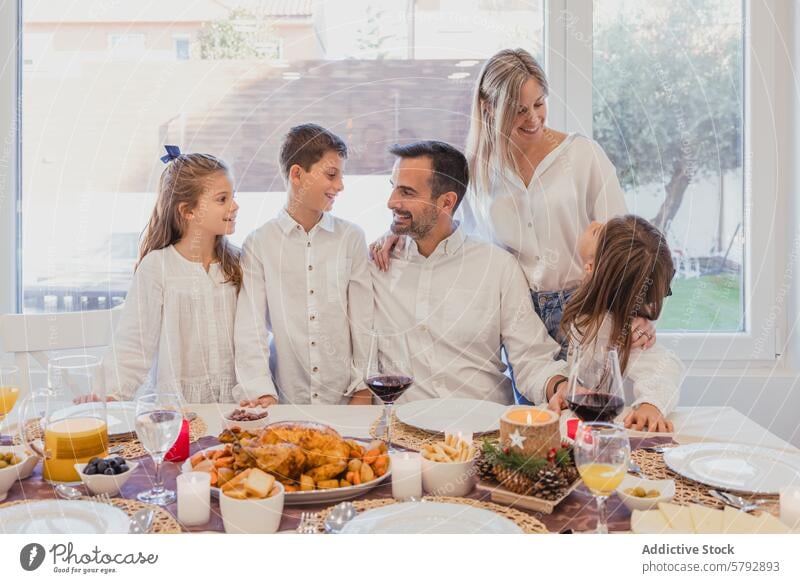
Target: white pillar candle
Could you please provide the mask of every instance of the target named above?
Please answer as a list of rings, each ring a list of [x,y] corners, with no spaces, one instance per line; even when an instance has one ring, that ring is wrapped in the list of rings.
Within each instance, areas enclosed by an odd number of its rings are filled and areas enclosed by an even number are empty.
[[[471,445],[473,440],[473,436],[472,432],[471,432],[457,428],[451,428],[446,430],[445,434],[445,438],[447,441],[450,436],[455,437],[457,441],[463,441],[469,445]]]
[[[177,475],[177,489],[178,521],[186,526],[195,526],[205,524],[210,520],[210,474],[206,472],[189,472]]]
[[[392,478],[392,496],[399,501],[407,500],[412,497],[421,498],[422,494],[421,465],[421,454],[414,452],[399,452],[390,455]]]
[[[780,520],[787,526],[794,530],[800,530],[800,487],[796,486],[790,486],[780,490]]]

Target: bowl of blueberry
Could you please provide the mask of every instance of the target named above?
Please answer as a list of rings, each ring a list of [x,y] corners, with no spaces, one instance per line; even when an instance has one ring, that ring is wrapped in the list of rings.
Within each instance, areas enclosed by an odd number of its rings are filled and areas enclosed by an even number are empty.
[[[79,463],[74,465],[80,476],[82,481],[93,494],[107,494],[111,496],[117,495],[123,486],[131,476],[139,463],[117,456],[104,458],[97,457],[90,459],[88,463]]]

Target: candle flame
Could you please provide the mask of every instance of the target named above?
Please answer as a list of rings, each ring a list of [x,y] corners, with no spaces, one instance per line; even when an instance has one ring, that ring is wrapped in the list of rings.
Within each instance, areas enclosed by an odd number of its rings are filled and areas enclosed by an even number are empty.
[[[527,415],[527,424],[530,425],[533,423],[533,420],[530,412],[528,412]]]

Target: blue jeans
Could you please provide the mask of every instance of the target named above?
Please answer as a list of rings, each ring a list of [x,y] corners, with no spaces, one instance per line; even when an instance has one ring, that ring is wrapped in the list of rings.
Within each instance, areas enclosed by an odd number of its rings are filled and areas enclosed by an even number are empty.
[[[531,292],[534,309],[542,321],[549,335],[561,345],[561,350],[556,359],[565,359],[568,347],[566,338],[562,336],[559,329],[563,314],[564,307],[574,293],[576,289],[551,292]],[[511,369],[513,393],[515,403],[529,405],[533,404],[517,391],[512,370]]]

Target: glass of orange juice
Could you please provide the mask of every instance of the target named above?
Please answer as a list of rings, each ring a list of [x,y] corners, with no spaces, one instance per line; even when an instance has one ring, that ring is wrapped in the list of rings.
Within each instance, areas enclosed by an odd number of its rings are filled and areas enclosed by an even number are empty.
[[[43,459],[43,478],[51,482],[70,483],[80,481],[80,477],[74,467],[76,463],[88,462],[92,457],[99,457],[107,455],[109,443],[106,409],[106,398],[102,380],[100,360],[92,356],[81,355],[53,359],[48,364],[48,387],[36,390],[22,402],[21,435],[24,442]]]
[[[615,424],[602,422],[581,422],[576,433],[574,446],[575,460],[579,472],[584,483],[596,499],[598,512],[596,533],[607,533],[606,500],[616,489],[622,481],[626,473],[630,457],[630,444],[625,428]]]
[[[0,366],[0,421],[2,421],[7,414],[11,412],[19,396],[18,367],[9,365]]]

